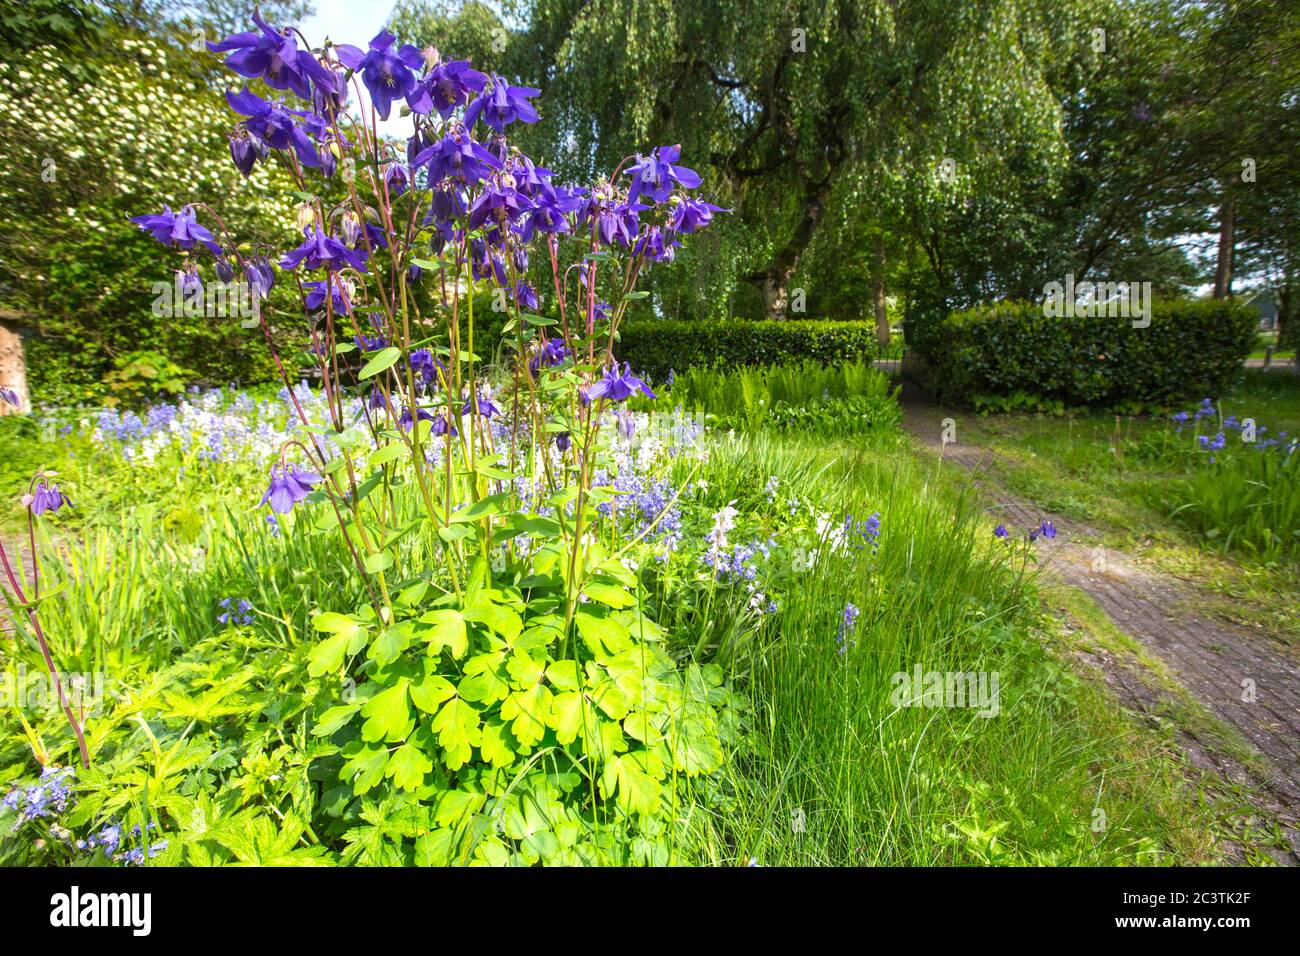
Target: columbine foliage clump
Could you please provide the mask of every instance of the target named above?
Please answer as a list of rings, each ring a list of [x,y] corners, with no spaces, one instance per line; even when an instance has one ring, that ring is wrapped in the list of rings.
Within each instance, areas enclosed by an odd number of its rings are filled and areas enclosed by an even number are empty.
[[[632,395],[654,393],[615,353],[619,325],[644,271],[672,260],[681,238],[706,226],[719,208],[691,194],[702,183],[673,146],[658,147],[592,184],[563,185],[509,141],[512,124],[539,122],[535,91],[380,33],[365,49],[341,44],[310,50],[301,34],[257,20],[256,29],[210,45],[245,80],[266,82],[276,96],[231,89],[231,159],[244,176],[263,163],[280,163],[297,185],[299,245],[286,249],[231,232],[207,196],[133,221],[184,256],[185,272],[208,259],[220,281],[241,275],[263,294],[280,282],[297,287],[302,308],[298,336],[323,385],[326,425],[313,420],[262,315],[261,326],[301,425],[271,462],[263,501],[286,533],[339,533],[370,601],[361,606],[321,607],[314,623],[320,639],[302,664],[319,764],[342,788],[329,813],[349,823],[346,858],[377,863],[668,861],[684,849],[678,788],[720,767],[730,699],[717,666],[678,665],[642,600],[641,561],[672,538],[679,517],[667,486],[619,486],[614,411]],[[364,85],[380,119],[404,100],[416,130],[405,145],[380,138],[371,111],[348,112],[348,93]],[[491,365],[475,351],[475,305],[485,292],[505,319],[505,348]]]

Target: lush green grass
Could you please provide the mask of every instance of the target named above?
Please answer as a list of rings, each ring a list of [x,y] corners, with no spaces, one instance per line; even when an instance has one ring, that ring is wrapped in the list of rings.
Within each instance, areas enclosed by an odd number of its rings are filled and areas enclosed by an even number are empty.
[[[1215,435],[1219,413],[1267,427],[1257,438],[1300,434],[1300,380],[1284,372],[1248,370],[1242,384],[1220,402],[1215,417],[1186,425],[1180,433],[1168,418],[1088,414],[983,416],[962,420],[961,439],[991,449],[998,481],[1049,510],[1098,526],[1113,547],[1139,551],[1162,570],[1193,579],[1222,600],[1212,601],[1220,613],[1232,619],[1264,626],[1290,640],[1300,639],[1294,608],[1300,596],[1296,563],[1300,556],[1300,455],[1248,449],[1230,429],[1224,454],[1201,450],[1195,435]]]
[[[678,488],[693,483],[692,529],[732,502],[743,516],[745,535],[779,534],[792,521],[860,522],[879,513],[880,538],[850,537],[842,555],[825,540],[815,555],[779,542],[764,569],[763,588],[780,599],[773,614],[751,613],[745,589],[700,575],[697,565],[673,557],[648,574],[647,611],[665,630],[676,661],[718,665],[739,706],[727,709],[726,760],[717,772],[672,790],[676,861],[727,864],[1108,864],[1195,863],[1216,860],[1215,835],[1232,823],[1200,801],[1171,748],[1117,712],[1104,690],[1074,676],[1054,616],[1038,598],[1031,566],[1011,542],[997,542],[965,493],[913,458],[889,421],[838,440],[760,420],[754,430],[716,431],[706,457],[677,459],[668,476]],[[193,488],[121,471],[73,435],[57,460],[41,447],[41,460],[71,477],[67,487],[95,516],[43,535],[42,547],[65,549],[64,563],[44,563],[46,593],[64,587],[41,608],[55,657],[66,672],[105,672],[117,698],[108,715],[91,723],[92,747],[106,755],[83,779],[85,824],[102,812],[140,821],[162,819],[174,845],[163,862],[370,860],[367,841],[401,840],[400,825],[382,833],[384,807],[373,803],[363,819],[330,782],[337,769],[310,730],[335,688],[305,677],[306,662],[319,641],[312,612],[361,605],[366,599],[335,533],[301,519],[274,537],[256,509],[256,468],[220,467],[192,475]],[[898,706],[895,676],[920,671],[998,674],[997,716],[981,717],[974,708]],[[874,371],[859,369],[840,373],[773,372],[750,379],[750,392],[786,403],[822,401],[822,391],[893,403]],[[11,709],[0,746],[0,783],[29,775],[33,756],[68,763],[71,739],[58,713],[23,720]],[[253,623],[230,629],[215,620],[219,601],[234,596],[253,604]],[[24,627],[0,661],[39,672],[40,658]],[[430,560],[439,552],[436,537],[427,527],[403,539],[403,557]],[[678,384],[707,403],[728,401],[716,383],[699,376]],[[629,824],[617,858],[635,860],[644,833]],[[0,451],[31,441],[13,427]],[[860,611],[851,628],[842,627],[849,603]],[[11,842],[3,851],[21,861],[26,851]],[[721,414],[755,407],[747,398]],[[393,508],[414,506],[396,491]]]
[[[690,369],[676,377],[672,385],[661,389],[655,401],[639,400],[639,407],[670,411],[675,408],[706,414],[714,427],[755,432],[766,428],[826,437],[873,434],[885,440],[898,435],[899,412],[890,378],[867,363],[858,363],[826,368],[811,362],[760,368],[741,368],[729,371]]]
[[[847,572],[839,566],[814,567],[763,631],[747,634],[711,607],[676,609],[677,623],[694,645],[724,649],[752,699],[749,749],[738,751],[725,780],[731,802],[714,821],[718,860],[753,858],[764,864],[1089,864],[1191,862],[1213,858],[1211,816],[1185,792],[1179,765],[1116,712],[1102,691],[1077,679],[1053,650],[1055,623],[1041,608],[1019,554],[996,543],[968,503],[928,484],[928,473],[907,456],[761,438],[719,448],[712,463],[712,491],[721,499],[751,495],[774,473],[836,512],[884,514],[879,552],[859,552]],[[1002,707],[997,717],[979,717],[974,710],[897,707],[891,700],[895,673],[921,671],[998,672]],[[839,614],[850,601],[862,610],[846,654],[835,651]]]

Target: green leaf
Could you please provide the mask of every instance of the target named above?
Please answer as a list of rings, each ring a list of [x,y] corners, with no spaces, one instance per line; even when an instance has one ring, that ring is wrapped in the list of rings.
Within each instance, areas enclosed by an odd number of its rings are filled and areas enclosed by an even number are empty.
[[[424,778],[433,768],[433,764],[413,742],[407,742],[396,750],[389,758],[385,775],[393,779],[394,785],[403,790],[416,790],[422,785]]]
[[[482,738],[478,711],[463,699],[457,697],[448,701],[434,719],[431,728],[437,735],[439,743],[446,753],[446,767],[451,770],[457,770],[472,758],[472,747],[479,745]]]
[[[430,654],[437,655],[444,647],[450,651],[453,658],[458,659],[464,655],[468,648],[467,630],[464,617],[457,609],[443,608],[430,611],[420,617],[420,622],[432,625],[430,629],[421,632],[420,637],[428,643]]]
[[[611,617],[599,615],[587,608],[581,607],[575,615],[575,621],[579,632],[593,653],[599,656],[616,654],[630,646],[629,631],[625,625]]]
[[[551,711],[546,723],[556,732],[556,740],[563,745],[571,744],[579,735],[584,733],[584,720],[587,727],[594,727],[600,718],[581,692],[566,692],[553,696]]]
[[[507,660],[507,671],[515,685],[522,689],[531,687],[540,681],[543,673],[543,664],[535,660],[526,654],[515,653]]]
[[[636,605],[636,598],[619,585],[597,582],[588,582],[583,588],[583,593],[591,599],[616,609],[627,608]]]
[[[328,736],[347,724],[360,708],[361,703],[352,703],[333,707],[324,712],[318,720],[312,730],[313,735],[320,736]]]
[[[578,666],[576,661],[570,659],[552,662],[546,669],[546,676],[549,682],[559,690],[570,691],[578,690],[579,684]]]
[[[659,779],[665,774],[662,762],[649,751],[637,751],[630,753],[612,756],[607,762],[600,781],[601,794],[607,798],[616,794],[619,806],[627,813],[653,814],[658,808],[662,789]]]
[[[488,496],[458,510],[450,518],[451,523],[462,523],[474,521],[500,513],[510,496],[508,492],[495,495]]]
[[[410,452],[406,446],[399,443],[392,443],[384,446],[373,453],[369,459],[371,467],[377,467],[402,457]]]
[[[445,678],[439,675],[432,674],[423,678],[419,683],[411,685],[410,690],[412,700],[421,711],[430,714],[436,714],[442,703],[456,695],[456,688]]]
[[[504,724],[498,721],[490,720],[483,724],[480,747],[482,758],[494,767],[503,768],[509,766],[514,760],[514,751],[511,745],[509,732]]]
[[[394,347],[387,347],[375,354],[362,368],[358,376],[360,381],[374,376],[392,367],[401,356],[401,349]]]
[[[308,655],[308,672],[311,677],[318,677],[337,671],[342,664],[352,635],[348,633],[339,633],[318,644]]]
[[[410,732],[414,722],[408,704],[408,678],[402,677],[392,686],[370,698],[361,708],[361,715],[367,719],[362,728],[362,738],[369,742],[387,741],[394,742],[404,739]]]
[[[353,756],[344,765],[339,772],[343,780],[351,780],[354,792],[359,795],[369,791],[383,779],[389,755],[386,749],[382,747],[359,746]]]
[[[409,622],[399,622],[383,630],[371,646],[367,656],[381,666],[385,666],[395,661],[410,644],[412,639],[412,628]]]
[[[506,720],[512,721],[511,730],[522,746],[529,747],[541,740],[551,713],[552,695],[549,689],[543,684],[539,683],[530,689],[511,693],[501,705],[501,715]]]

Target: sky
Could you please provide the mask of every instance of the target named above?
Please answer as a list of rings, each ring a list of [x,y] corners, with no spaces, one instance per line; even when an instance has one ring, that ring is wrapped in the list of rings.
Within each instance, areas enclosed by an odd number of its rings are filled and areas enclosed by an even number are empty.
[[[313,46],[319,45],[328,36],[334,43],[348,43],[365,50],[370,40],[382,29],[389,17],[395,4],[395,0],[311,0],[316,12],[300,24],[301,31]],[[401,106],[400,102],[394,104],[388,121],[379,123],[380,133],[404,139],[413,133],[413,124],[409,117],[398,116]],[[370,114],[369,96],[361,86],[361,95],[365,100],[366,116]],[[356,99],[355,85],[350,85],[353,107]]]

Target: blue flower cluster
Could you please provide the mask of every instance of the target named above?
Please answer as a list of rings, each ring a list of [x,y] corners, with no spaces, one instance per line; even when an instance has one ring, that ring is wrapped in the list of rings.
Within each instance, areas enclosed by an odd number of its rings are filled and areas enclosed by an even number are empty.
[[[71,797],[70,781],[75,775],[73,769],[48,766],[43,769],[40,779],[31,785],[10,790],[3,799],[3,806],[18,813],[20,823],[40,818],[55,818],[66,810]]]
[[[217,621],[223,624],[252,624],[255,617],[250,613],[253,607],[251,603],[242,597],[237,599],[228,597],[220,600],[219,605],[223,610],[217,614]]]

